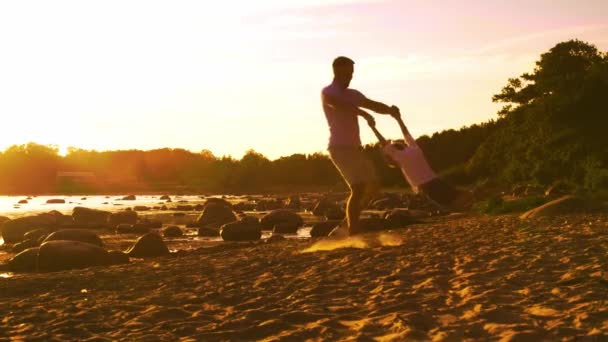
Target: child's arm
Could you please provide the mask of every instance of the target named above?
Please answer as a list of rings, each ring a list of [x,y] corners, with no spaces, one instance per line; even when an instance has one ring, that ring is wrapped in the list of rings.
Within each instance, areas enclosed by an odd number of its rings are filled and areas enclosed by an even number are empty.
[[[412,137],[400,116],[396,116],[395,118],[398,122],[405,140],[408,146],[413,147],[413,146],[417,146],[416,140]]]
[[[360,115],[365,118],[368,123],[369,126],[372,130],[382,145],[384,145],[387,141],[381,134],[377,129],[375,125],[375,121],[373,117],[370,114],[363,110],[359,110]]]

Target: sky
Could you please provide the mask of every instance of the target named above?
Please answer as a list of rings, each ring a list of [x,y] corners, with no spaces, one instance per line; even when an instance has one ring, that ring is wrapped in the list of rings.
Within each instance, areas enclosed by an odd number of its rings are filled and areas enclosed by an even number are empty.
[[[217,156],[230,155],[238,159],[250,148],[273,159],[297,153],[325,152],[329,133],[320,102],[320,90],[332,81],[331,61],[340,54],[356,61],[352,86],[371,99],[398,106],[407,125],[415,136],[495,119],[500,106],[490,100],[511,78],[533,70],[535,60],[559,42],[576,38],[596,45],[601,51],[608,51],[608,0],[521,0],[499,1],[475,0],[443,1],[413,0],[386,0],[130,1],[31,1],[0,1],[0,151],[11,145],[31,142],[56,145],[63,154],[69,146],[97,150],[183,148],[196,152],[208,150]],[[390,138],[399,138],[399,128],[389,116],[377,115],[378,129]],[[362,142],[374,142],[374,135],[360,118]]]

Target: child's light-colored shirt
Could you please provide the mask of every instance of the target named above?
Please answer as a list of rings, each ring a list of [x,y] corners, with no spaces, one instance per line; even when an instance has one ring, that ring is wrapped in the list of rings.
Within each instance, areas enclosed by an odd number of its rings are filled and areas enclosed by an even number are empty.
[[[383,148],[383,152],[390,158],[397,163],[409,184],[416,193],[419,191],[418,187],[429,182],[437,177],[437,176],[428,163],[422,151],[417,144],[415,140],[408,134],[405,138],[406,143],[410,146],[400,149],[394,144],[388,143]]]

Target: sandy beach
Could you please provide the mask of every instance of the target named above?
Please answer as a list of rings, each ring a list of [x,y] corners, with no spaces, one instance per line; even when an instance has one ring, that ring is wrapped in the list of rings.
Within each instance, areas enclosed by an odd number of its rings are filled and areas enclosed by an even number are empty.
[[[18,274],[10,278],[0,278],[0,339],[49,341],[54,340],[221,341],[282,340],[341,341],[462,340],[600,340],[608,338],[608,216],[604,214],[580,214],[522,221],[516,216],[447,216],[401,230],[358,237],[340,241],[289,239],[275,242],[226,243],[151,259],[134,259],[130,264],[51,273]]]

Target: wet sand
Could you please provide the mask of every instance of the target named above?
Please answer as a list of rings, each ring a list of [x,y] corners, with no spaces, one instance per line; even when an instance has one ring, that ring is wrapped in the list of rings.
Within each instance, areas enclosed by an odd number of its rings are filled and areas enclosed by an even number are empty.
[[[439,217],[431,222],[388,233],[374,234],[343,241],[289,239],[272,243],[226,243],[176,254],[170,257],[134,261],[126,265],[41,274],[23,274],[0,280],[0,337],[43,341],[58,340],[216,341],[285,340],[339,341],[344,340],[375,341],[432,340],[600,340],[608,338],[608,214],[566,216],[522,221],[516,216],[489,217],[485,216]]]

